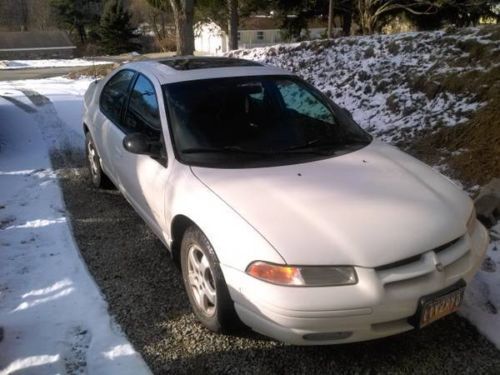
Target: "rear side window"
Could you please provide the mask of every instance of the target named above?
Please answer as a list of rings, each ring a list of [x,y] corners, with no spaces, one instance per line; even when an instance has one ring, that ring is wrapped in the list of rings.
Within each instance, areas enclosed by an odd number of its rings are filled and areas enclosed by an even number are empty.
[[[129,70],[122,70],[110,79],[103,89],[100,98],[100,104],[102,112],[112,121],[118,124],[120,121],[121,110],[126,99],[129,86],[132,79],[135,73]]]
[[[129,132],[144,132],[142,133],[159,132],[161,129],[161,124],[158,103],[154,87],[150,81],[142,75],[139,75],[131,92],[127,112],[125,116],[124,127]]]

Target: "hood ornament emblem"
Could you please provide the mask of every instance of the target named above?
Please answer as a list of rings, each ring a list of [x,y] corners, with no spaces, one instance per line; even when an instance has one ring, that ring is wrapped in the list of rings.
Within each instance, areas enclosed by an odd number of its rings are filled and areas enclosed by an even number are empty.
[[[442,264],[443,263],[437,262],[435,266],[437,271],[439,272],[443,272],[444,268]]]

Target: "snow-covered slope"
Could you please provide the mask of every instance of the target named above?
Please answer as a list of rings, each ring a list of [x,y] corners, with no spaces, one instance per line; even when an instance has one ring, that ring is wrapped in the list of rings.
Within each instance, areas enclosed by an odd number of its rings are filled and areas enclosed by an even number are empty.
[[[336,39],[288,44],[230,52],[228,56],[254,60],[281,67],[298,74],[327,94],[338,104],[347,108],[362,127],[387,140],[398,140],[403,133],[411,133],[423,128],[436,125],[452,126],[462,122],[475,110],[483,104],[473,93],[455,94],[445,90],[439,83],[425,81],[429,76],[461,70],[483,70],[491,68],[477,63],[470,55],[481,49],[500,49],[500,43],[491,39],[489,34],[477,29],[466,29],[456,33],[447,33],[443,31],[340,38]]]

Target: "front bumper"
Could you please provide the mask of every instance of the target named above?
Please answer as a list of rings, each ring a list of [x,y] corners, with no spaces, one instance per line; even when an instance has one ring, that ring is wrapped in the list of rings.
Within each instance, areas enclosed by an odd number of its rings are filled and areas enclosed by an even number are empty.
[[[489,242],[487,231],[479,222],[473,234],[464,236],[449,248],[437,253],[431,251],[423,254],[419,260],[390,269],[378,270],[372,268],[356,267],[359,281],[356,285],[345,286],[308,288],[300,287],[288,287],[270,284],[251,277],[241,271],[222,265],[223,272],[235,305],[236,312],[243,322],[257,332],[290,344],[303,345],[336,344],[370,340],[408,331],[414,328],[407,320],[416,314],[418,302],[421,297],[446,288],[462,279],[469,283],[479,267]],[[439,262],[444,267],[435,267]]]

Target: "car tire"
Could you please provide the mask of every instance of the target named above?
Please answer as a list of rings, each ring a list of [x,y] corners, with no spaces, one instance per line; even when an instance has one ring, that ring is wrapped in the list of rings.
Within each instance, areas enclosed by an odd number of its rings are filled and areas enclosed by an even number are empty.
[[[111,188],[113,185],[109,179],[102,170],[100,158],[91,135],[90,132],[87,132],[85,138],[85,143],[86,157],[90,174],[91,180],[94,187],[99,188]]]
[[[185,233],[181,245],[181,252],[180,257],[182,273],[185,288],[193,311],[198,320],[207,328],[214,332],[229,332],[241,325],[234,309],[234,304],[230,296],[228,288],[219,265],[219,262],[214,250],[207,238],[200,229],[195,226],[190,226]]]

